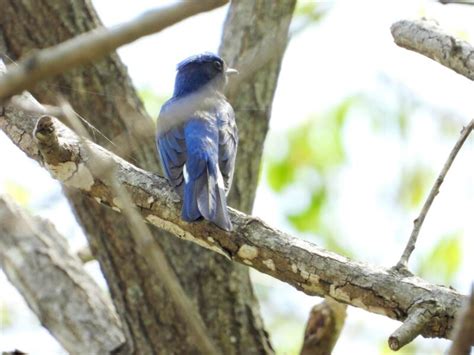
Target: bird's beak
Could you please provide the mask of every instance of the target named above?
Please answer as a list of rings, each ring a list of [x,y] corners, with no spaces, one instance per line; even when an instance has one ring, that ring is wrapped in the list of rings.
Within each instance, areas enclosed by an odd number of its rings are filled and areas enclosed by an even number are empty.
[[[226,73],[226,75],[230,76],[233,75],[239,74],[238,70],[231,68],[227,68]]]

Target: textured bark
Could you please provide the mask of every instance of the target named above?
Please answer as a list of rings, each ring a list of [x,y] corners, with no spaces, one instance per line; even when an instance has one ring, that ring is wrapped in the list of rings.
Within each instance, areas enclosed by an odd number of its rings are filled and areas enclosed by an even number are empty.
[[[391,27],[391,32],[396,44],[402,47],[419,53],[438,62],[439,63],[468,78],[474,81],[474,47],[469,43],[446,33],[440,28],[436,22],[428,20],[418,20],[414,21],[406,20],[395,22]]]
[[[226,20],[220,52],[230,66],[242,70],[241,66],[246,66],[246,77],[238,83],[238,87],[229,93],[229,99],[236,113],[237,123],[239,131],[239,147],[236,164],[237,168],[234,179],[233,187],[229,197],[231,206],[247,213],[251,212],[255,196],[259,174],[260,163],[265,139],[268,129],[273,98],[276,87],[281,64],[287,41],[289,27],[296,0],[283,0],[279,1],[263,0],[254,1],[238,0],[233,1]],[[270,56],[263,49],[269,42],[271,51]],[[255,54],[252,49],[258,49]]]
[[[112,28],[98,28],[82,35],[74,37],[54,47],[33,53],[20,59],[18,64],[9,66],[8,72],[0,80],[0,98],[5,99],[26,90],[30,90],[31,86],[44,79],[64,73],[71,68],[90,63],[104,57],[119,47],[132,42],[145,36],[156,33],[184,19],[196,14],[214,9],[225,4],[228,0],[202,0],[198,2],[194,1],[179,2],[146,12],[142,16]]]
[[[132,351],[143,354],[152,353],[190,353],[196,350],[185,333],[171,301],[161,285],[151,283],[147,276],[154,272],[137,252],[124,219],[118,214],[75,191],[66,188],[67,195],[73,204],[76,214],[87,234],[91,249],[98,260],[109,285],[113,300],[122,321],[126,337]],[[155,232],[157,239],[164,249],[189,296],[193,299],[212,337],[224,354],[242,353],[253,354],[271,352],[258,312],[258,308],[246,270],[236,266],[222,257],[191,244],[167,237],[163,232]],[[131,84],[125,68],[117,56],[114,54],[92,65],[79,68],[37,86],[32,92],[43,103],[56,103],[57,95],[61,94],[71,103],[75,110],[116,143],[113,148],[99,136],[97,141],[145,169],[153,172],[159,170],[152,136],[143,134],[154,130]],[[35,1],[29,0],[0,0],[0,29],[7,55],[15,60],[33,50],[51,46],[99,26],[100,22],[88,1],[63,2],[52,0]],[[246,183],[246,187],[255,190],[255,179]],[[121,150],[116,147],[131,147],[131,152]],[[266,89],[273,91],[274,87],[267,85]],[[234,28],[237,34],[242,29]]]
[[[474,345],[474,283],[471,286],[471,294],[468,300],[467,300],[459,313],[452,335],[453,343],[449,351],[448,355],[465,355],[470,354],[473,349]]]
[[[27,130],[32,126],[18,113],[13,105],[5,108],[4,115],[0,117],[0,128],[26,153],[33,152],[32,157],[40,150],[42,162],[54,177],[92,197],[96,201],[120,211],[121,207],[114,195],[111,182],[94,175],[91,166],[97,166],[97,161],[101,161],[115,171],[115,176],[119,183],[126,188],[133,202],[145,220],[181,239],[191,241],[237,262],[245,264],[290,284],[309,295],[328,296],[340,302],[348,304],[401,321],[407,321],[399,329],[410,325],[410,320],[423,310],[423,326],[418,330],[422,335],[430,337],[447,337],[452,329],[455,317],[465,297],[450,288],[431,284],[417,277],[408,277],[403,274],[351,260],[320,248],[313,244],[273,229],[258,219],[230,209],[230,215],[234,228],[234,232],[227,232],[206,221],[195,223],[183,222],[180,217],[180,205],[165,179],[140,169],[96,145],[89,143],[87,147],[72,131],[50,116],[40,117],[33,132]]]
[[[329,298],[312,308],[308,319],[305,331],[303,344],[300,355],[330,355],[338,339],[344,324],[346,318],[347,312],[346,313],[347,306]]]
[[[0,265],[13,285],[18,289],[41,322],[56,338],[70,354],[107,354],[120,347],[125,340],[119,321],[109,297],[99,287],[83,268],[80,260],[69,252],[67,242],[48,221],[32,216],[8,199],[0,197]]]

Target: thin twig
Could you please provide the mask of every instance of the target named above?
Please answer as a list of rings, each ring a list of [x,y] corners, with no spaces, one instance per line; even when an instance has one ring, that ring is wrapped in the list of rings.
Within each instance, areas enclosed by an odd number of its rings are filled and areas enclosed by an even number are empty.
[[[84,125],[78,118],[71,106],[63,100],[60,106],[71,126],[77,133],[90,158],[88,164],[94,174],[109,182],[121,211],[127,219],[132,232],[130,237],[134,238],[141,253],[155,268],[156,273],[165,286],[175,304],[178,312],[181,316],[183,322],[189,329],[190,334],[193,338],[197,347],[202,354],[219,354],[219,352],[211,340],[204,324],[198,312],[189,299],[178,280],[177,276],[171,267],[163,250],[159,244],[155,241],[149,229],[137,211],[128,193],[125,189],[117,180],[115,176],[115,171],[111,160],[107,162],[101,159],[94,159],[95,154],[85,140],[90,138],[88,132]]]
[[[404,251],[400,259],[394,268],[397,270],[407,269],[409,259],[415,247],[420,230],[425,218],[436,196],[439,192],[440,187],[444,180],[449,169],[462,146],[471,132],[474,128],[474,120],[473,118],[466,127],[464,127],[458,140],[451,151],[448,158],[443,167],[430,192],[423,206],[419,216],[414,221],[414,227]]]
[[[119,47],[134,41],[140,38],[160,31],[184,19],[199,13],[211,10],[225,4],[228,0],[202,0],[198,1],[183,1],[147,12],[136,19],[112,28],[98,28],[61,43],[56,46],[39,51],[19,61],[17,65],[8,67],[7,73],[0,78],[0,99],[4,99],[29,88],[37,82],[45,78],[62,73],[71,68],[94,61],[106,55]]]

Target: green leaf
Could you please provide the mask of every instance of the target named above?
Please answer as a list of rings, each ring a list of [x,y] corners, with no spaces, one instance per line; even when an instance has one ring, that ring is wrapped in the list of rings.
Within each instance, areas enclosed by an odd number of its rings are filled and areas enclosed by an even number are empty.
[[[411,167],[402,172],[400,185],[398,193],[398,200],[401,205],[408,209],[411,209],[420,206],[428,192],[433,178],[433,173],[431,169],[421,164]]]
[[[154,119],[158,117],[161,107],[165,102],[167,98],[163,96],[156,95],[153,90],[147,88],[143,88],[138,91],[139,98],[143,101],[146,110],[150,116]]]
[[[461,239],[462,233],[458,232],[454,232],[443,237],[433,247],[422,259],[418,267],[417,274],[438,283],[447,284],[451,283],[461,264],[462,258],[462,243]]]
[[[287,217],[289,221],[298,231],[307,232],[312,232],[316,233],[320,228],[321,217],[321,213],[325,204],[327,200],[327,193],[326,188],[322,187],[312,193],[310,205],[303,211],[301,213],[288,215]]]
[[[4,330],[8,327],[12,325],[13,321],[12,320],[11,313],[7,307],[4,302],[0,301],[0,330]]]
[[[293,182],[294,178],[294,170],[289,166],[288,161],[280,161],[278,162],[269,162],[267,169],[267,178],[269,186],[276,192],[280,192],[288,185]]]
[[[380,350],[380,355],[410,355],[421,354],[423,353],[418,351],[421,350],[416,346],[414,342],[412,342],[406,345],[401,349],[399,351],[395,352],[391,350],[386,340],[385,340],[381,343]]]
[[[321,6],[322,2],[302,0],[304,1],[298,1],[294,14],[294,18],[298,19],[303,20],[308,23],[316,23],[326,14],[327,10],[327,6]]]

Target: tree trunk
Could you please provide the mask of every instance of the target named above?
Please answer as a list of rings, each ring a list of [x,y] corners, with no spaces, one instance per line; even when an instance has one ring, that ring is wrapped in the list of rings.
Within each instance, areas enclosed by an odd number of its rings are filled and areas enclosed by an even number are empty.
[[[122,321],[129,351],[142,354],[155,353],[196,353],[196,348],[188,337],[171,300],[161,284],[151,284],[148,275],[153,272],[148,263],[137,253],[127,225],[122,216],[73,190],[64,189],[73,206],[77,217],[84,229],[94,255],[98,259],[109,286],[113,300]],[[272,351],[262,324],[246,268],[234,264],[217,255],[194,245],[165,236],[163,231],[154,230],[157,240],[163,247],[186,292],[195,303],[216,345],[226,354],[244,353],[249,354],[268,353]],[[106,58],[91,65],[78,68],[56,78],[37,85],[33,93],[40,102],[56,104],[59,95],[67,99],[75,110],[114,142],[115,146],[96,136],[99,143],[121,155],[144,169],[154,172],[159,170],[153,136],[142,132],[153,132],[152,124],[135,92],[124,66],[116,54],[112,54]],[[51,46],[102,25],[89,1],[21,0],[0,0],[0,30],[7,55],[14,60],[33,50]],[[256,179],[246,184],[250,191],[255,191]],[[255,154],[252,164],[258,166],[261,154]],[[117,146],[130,146],[130,151],[118,150]],[[249,202],[235,205],[248,210]],[[275,87],[270,87],[271,98]]]
[[[250,60],[250,65],[246,69],[247,73],[240,73],[246,77],[239,82],[237,88],[231,91],[228,96],[236,113],[237,123],[239,131],[239,145],[233,187],[229,197],[231,206],[246,213],[251,213],[258,181],[261,157],[265,139],[268,130],[272,104],[284,52],[286,48],[289,27],[295,6],[297,0],[265,1],[242,1],[233,1],[226,20],[221,45],[219,52],[231,66],[241,69],[245,60]],[[268,43],[264,42],[269,42],[270,47],[268,53],[263,50],[257,50],[252,54],[254,48],[263,49]]]

